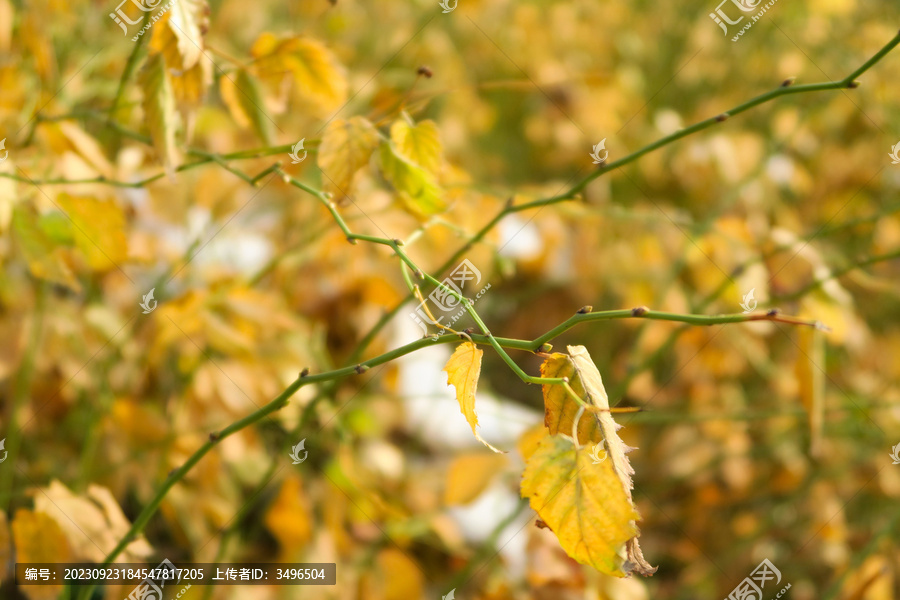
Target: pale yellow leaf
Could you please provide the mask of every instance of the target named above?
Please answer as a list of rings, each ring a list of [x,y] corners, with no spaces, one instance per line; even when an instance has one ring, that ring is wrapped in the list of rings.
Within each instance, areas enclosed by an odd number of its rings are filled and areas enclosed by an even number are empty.
[[[385,178],[396,190],[405,208],[410,212],[419,217],[427,217],[441,212],[446,209],[446,203],[441,197],[442,191],[435,181],[432,175],[397,152],[392,142],[383,142],[380,147],[380,160],[381,168]]]
[[[444,502],[449,505],[467,504],[479,496],[498,473],[502,471],[508,464],[508,459],[502,455],[481,452],[462,455],[454,458],[447,471],[445,483]]]
[[[109,490],[97,485],[89,485],[86,496],[77,496],[60,482],[54,479],[48,487],[42,488],[34,494],[35,511],[47,514],[57,523],[64,533],[74,559],[93,562],[102,562],[107,552],[114,547],[130,528],[129,522]],[[152,549],[141,535],[125,547],[118,559],[123,562],[140,562],[152,553]]]
[[[474,343],[464,342],[457,347],[443,369],[448,375],[448,385],[454,386],[461,411],[469,424],[476,438],[489,448],[495,452],[502,452],[483,440],[477,431],[478,419],[475,407],[475,397],[481,369],[481,363],[483,352]]]
[[[182,71],[190,69],[198,63],[203,53],[203,35],[202,28],[205,29],[205,13],[208,9],[206,2],[201,0],[176,0],[172,8],[168,11],[154,24],[150,47],[151,51],[165,53],[168,67]]]
[[[114,170],[112,165],[106,157],[100,144],[91,136],[82,130],[77,124],[67,121],[60,121],[57,125],[59,132],[67,139],[72,150],[79,154],[84,160],[100,174],[108,178],[113,178]]]
[[[127,259],[127,242],[124,213],[114,200],[103,201],[90,197],[74,197],[64,193],[57,196],[57,202],[73,222],[72,234],[77,246],[85,255],[91,268],[98,270],[109,270],[117,267],[119,263]]]
[[[553,435],[545,438],[527,461],[521,484],[521,496],[529,499],[531,507],[555,534],[566,553],[576,561],[593,567],[606,574],[625,577],[626,543],[638,534],[635,522],[639,516],[621,485],[610,460],[594,464],[589,448],[584,446],[577,450],[570,436]]]
[[[379,143],[377,130],[366,118],[354,116],[346,120],[336,118],[327,127],[322,136],[317,159],[318,165],[324,174],[323,181],[325,189],[339,198],[349,193],[351,183],[356,172],[368,163],[373,152]]]
[[[165,63],[162,54],[150,54],[139,77],[139,84],[143,93],[143,104],[144,118],[157,152],[165,167],[170,179],[174,180],[174,169],[177,158],[175,142],[176,118],[174,96],[171,84],[165,72]]]
[[[33,512],[26,509],[17,509],[11,525],[12,534],[16,553],[16,561],[23,563],[56,563],[73,561],[73,557],[65,534],[56,520],[37,509]],[[52,585],[24,586],[18,588],[31,600],[55,600],[61,596],[63,585],[51,584]]]
[[[439,131],[435,122],[431,120],[425,120],[413,125],[405,119],[399,119],[392,124],[390,131],[391,138],[398,152],[411,161],[432,174],[436,174],[441,166],[442,148]]]

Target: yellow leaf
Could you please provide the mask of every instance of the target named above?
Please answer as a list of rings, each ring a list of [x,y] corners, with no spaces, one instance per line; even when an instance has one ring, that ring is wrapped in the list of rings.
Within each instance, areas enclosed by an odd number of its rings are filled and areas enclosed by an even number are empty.
[[[799,352],[795,366],[795,371],[798,382],[800,399],[809,416],[810,436],[810,455],[814,457],[819,456],[821,450],[822,432],[824,415],[825,363],[825,338],[823,332],[816,328],[804,328],[799,329]]]
[[[507,457],[500,455],[480,452],[471,454],[466,454],[456,457],[450,465],[446,477],[444,499],[445,504],[452,505],[469,503],[481,494],[492,480],[508,463]]]
[[[594,464],[588,447],[576,448],[571,438],[558,435],[546,437],[527,461],[521,484],[521,496],[529,499],[531,506],[554,533],[569,556],[580,563],[589,565],[606,574],[624,578],[623,567],[626,555],[625,543],[637,535],[635,521],[639,516],[621,485],[610,460]]]
[[[581,407],[568,394],[562,385],[542,385],[545,409],[544,423],[551,434],[562,434],[571,436],[575,417]],[[589,403],[581,379],[575,371],[575,365],[568,355],[561,353],[554,353],[541,365],[541,377],[546,378],[568,378],[571,386],[577,395]],[[583,445],[600,443],[603,439],[598,419],[590,413],[584,413],[578,423],[578,442]]]
[[[434,180],[432,175],[403,156],[398,154],[392,142],[385,142],[380,145],[380,161],[383,174],[399,194],[400,198],[408,210],[419,217],[427,217],[441,212],[446,208],[446,204],[440,196],[441,190]]]
[[[272,145],[272,121],[266,114],[263,108],[264,102],[257,79],[245,70],[240,69],[234,77],[224,76],[220,77],[220,93],[232,116],[238,124],[244,127],[252,127],[254,131],[266,145]]]
[[[130,524],[110,491],[106,488],[96,485],[89,485],[86,497],[76,496],[64,485],[55,479],[48,487],[43,488],[34,495],[35,511],[44,513],[55,520],[64,533],[72,552],[73,559],[94,562],[102,562],[107,552],[114,547],[130,528]],[[118,558],[123,562],[140,562],[151,554],[152,549],[141,535],[129,544]]]
[[[192,68],[199,62],[203,52],[203,33],[201,29],[202,22],[208,9],[205,1],[199,0],[176,0],[172,8],[163,15],[154,25],[150,48],[153,52],[163,52],[166,56],[166,62],[170,67],[179,71],[185,71]]]
[[[548,434],[548,430],[544,425],[539,423],[522,433],[517,442],[517,448],[523,459],[527,461],[537,448],[539,444]]]
[[[166,12],[154,26],[150,43],[150,52],[162,54],[167,78],[171,86],[176,105],[184,120],[187,139],[189,138],[194,112],[201,104],[207,90],[212,81],[212,62],[202,54],[203,40],[201,29],[205,29],[205,17],[206,3],[193,0],[178,0],[171,11]]]
[[[378,133],[372,124],[363,117],[355,116],[347,120],[335,119],[327,127],[323,135],[318,152],[318,166],[326,176],[324,180],[325,189],[340,198],[349,193],[353,177],[358,170],[366,165],[378,144]]]
[[[300,478],[295,475],[290,475],[284,480],[277,496],[264,517],[264,523],[271,533],[280,543],[283,560],[291,560],[299,557],[299,553],[311,539],[312,533],[312,526],[309,514],[309,503],[303,490]]]
[[[399,119],[393,123],[390,130],[391,138],[397,151],[412,162],[433,174],[437,173],[441,164],[442,148],[439,131],[435,122],[431,120],[425,120],[413,125],[404,119]]]
[[[36,277],[68,287],[76,292],[81,292],[81,287],[65,260],[62,250],[58,248],[42,228],[36,215],[31,209],[24,207],[17,207],[13,210],[12,227],[15,238],[31,273]]]
[[[346,100],[348,86],[345,69],[330,50],[318,41],[300,37],[291,37],[280,41],[270,34],[264,33],[254,45],[252,51],[257,60],[255,64],[256,74],[275,90],[279,89],[287,76],[292,79],[296,93],[302,98],[323,110],[333,110]]]
[[[165,71],[165,63],[162,54],[151,54],[148,59],[139,77],[139,83],[143,93],[143,102],[144,118],[150,133],[154,146],[162,161],[171,180],[174,180],[174,168],[177,158],[175,142],[176,117],[173,90]]]
[[[424,584],[422,570],[408,554],[394,548],[387,548],[380,552],[377,559],[378,578],[383,590],[382,600],[408,600],[412,598],[423,598]]]
[[[615,422],[609,409],[609,400],[599,372],[586,349],[582,346],[568,346],[567,349],[572,360],[578,381],[584,394],[582,398],[588,404],[602,409],[593,416],[599,423],[609,460],[629,502],[633,502],[631,491],[633,487],[631,475],[635,474],[626,454],[634,449],[624,444],[616,432],[623,427]],[[642,575],[650,575],[656,571],[643,557],[636,535],[625,544],[629,568]]]
[[[476,430],[478,419],[475,409],[475,396],[481,369],[481,362],[483,351],[477,348],[475,344],[470,342],[464,342],[458,346],[442,371],[448,372],[448,385],[453,385],[456,390],[456,395],[462,413],[471,427],[475,437],[494,452],[502,452],[483,440]]]
[[[66,536],[57,521],[40,511],[30,511],[26,509],[17,509],[11,525],[17,562],[26,563],[50,563],[69,562],[73,559]],[[24,586],[19,589],[31,600],[52,600],[60,597],[63,590],[62,585],[53,584],[36,586]]]
[[[72,234],[76,244],[86,257],[91,268],[98,270],[107,270],[117,267],[119,263],[127,259],[127,240],[125,230],[125,216],[116,201],[103,201],[88,197],[74,197],[64,193],[56,197],[58,202],[73,223]]]

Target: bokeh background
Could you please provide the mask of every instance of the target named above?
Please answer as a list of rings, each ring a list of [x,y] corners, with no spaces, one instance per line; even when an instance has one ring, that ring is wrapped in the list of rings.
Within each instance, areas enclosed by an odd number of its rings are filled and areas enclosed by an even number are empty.
[[[363,115],[386,132],[402,107],[412,120],[435,122],[443,151],[434,175],[449,209],[425,219],[409,212],[372,165],[363,167],[338,209],[354,232],[408,240],[408,253],[433,272],[506,205],[560,194],[591,173],[590,148],[603,139],[611,161],[796,77],[797,83],[839,81],[896,36],[900,15],[897,4],[834,0],[777,3],[735,43],[707,15],[717,7],[709,2],[462,1],[448,14],[436,2],[183,1],[199,22],[196,50],[151,29],[141,52],[109,17],[112,1],[0,1],[0,129],[8,156],[0,165],[0,428],[9,456],[0,466],[0,595],[5,598],[66,598],[56,587],[13,588],[8,579],[11,561],[102,561],[164,480],[215,432],[273,399],[307,366],[313,374],[346,365],[381,316],[407,295],[398,262],[384,246],[350,245],[320,202],[270,173],[254,187],[215,161],[134,187],[113,186],[165,173],[158,118],[144,108],[139,80],[149,52],[200,53],[190,74],[173,69],[178,112],[173,166],[199,159],[188,149],[223,154],[268,147],[261,157],[222,162],[251,176],[281,160],[287,173],[317,189],[328,185],[315,161],[322,128],[332,119]],[[518,498],[522,444],[543,421],[541,391],[523,383],[488,349],[478,391],[481,434],[508,454],[494,455],[474,439],[441,370],[452,348],[442,344],[331,385],[305,387],[286,408],[221,442],[170,492],[144,533],[119,560],[337,562],[335,587],[193,587],[186,598],[441,598],[597,598],[621,600],[723,598],[766,557],[778,567],[792,599],[888,599],[900,596],[900,469],[888,455],[900,439],[900,216],[900,167],[887,155],[900,138],[900,50],[861,76],[859,89],[800,94],[778,99],[645,156],[592,182],[578,199],[508,216],[464,254],[492,286],[476,307],[495,335],[532,340],[588,304],[599,310],[645,306],[674,313],[737,313],[751,288],[759,307],[824,322],[827,332],[773,322],[703,327],[622,319],[577,327],[553,342],[588,347],[614,403],[646,410],[618,417],[631,453],[645,557],[660,569],[653,577],[618,580],[572,562]],[[283,84],[258,70],[273,36],[307,39],[320,69]],[[362,351],[368,358],[419,338],[422,333],[402,310]],[[537,375],[541,359],[519,351],[512,355],[527,372]],[[292,165],[287,152],[302,137],[311,159]],[[309,459],[293,466],[288,453],[303,438]],[[152,287],[159,308],[145,315],[138,305]],[[123,598],[131,589],[106,586],[94,597]]]

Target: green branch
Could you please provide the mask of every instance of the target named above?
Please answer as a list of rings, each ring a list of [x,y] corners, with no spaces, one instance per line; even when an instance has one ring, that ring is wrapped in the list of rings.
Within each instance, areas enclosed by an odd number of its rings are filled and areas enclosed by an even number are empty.
[[[574,199],[595,179],[613,170],[633,162],[645,155],[687,136],[723,122],[729,118],[780,97],[793,94],[858,87],[857,78],[871,68],[900,43],[900,31],[896,36],[860,67],[841,81],[793,86],[793,80],[787,80],[774,90],[756,97],[716,116],[699,122],[689,127],[664,137],[612,163],[605,164],[566,191],[558,195],[516,205],[510,200],[503,209],[477,232],[436,271],[440,274],[455,266],[469,249],[484,238],[501,220],[510,214]],[[410,294],[384,315],[363,338],[350,360],[357,360],[379,333],[413,296]]]

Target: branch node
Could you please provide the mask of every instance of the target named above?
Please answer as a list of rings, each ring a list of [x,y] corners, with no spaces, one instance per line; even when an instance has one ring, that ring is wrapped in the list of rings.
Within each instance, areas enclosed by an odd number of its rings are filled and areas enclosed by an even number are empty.
[[[475,328],[473,327],[469,327],[462,331],[467,335],[471,335],[475,333]]]
[[[300,378],[304,378],[308,376],[310,371],[309,367],[304,367],[301,371],[299,376]]]
[[[369,370],[369,367],[365,365],[359,364],[355,366],[355,369],[356,373],[360,375],[364,373]]]
[[[645,306],[640,306],[632,309],[631,314],[635,317],[640,317],[646,315],[650,309]]]
[[[587,314],[592,312],[593,308],[591,305],[585,305],[578,310],[576,314]]]
[[[414,273],[415,277],[419,279],[424,279],[424,275],[422,271],[420,269],[416,269],[416,270]]]
[[[211,442],[215,442],[219,440],[220,438],[219,434],[216,432],[212,432],[210,433],[209,434],[209,441]]]
[[[347,240],[350,244],[355,245],[357,244],[357,240],[351,235],[352,236],[347,236]]]
[[[852,81],[848,83],[847,87],[851,89],[855,89],[859,87],[860,86],[860,82],[856,81]]]
[[[543,343],[538,350],[538,352],[548,353],[552,351],[552,344],[547,343]]]
[[[394,238],[391,240],[394,245],[399,247],[400,246],[404,246],[404,242],[398,238]]]
[[[769,317],[774,317],[780,314],[781,310],[777,308],[773,308],[769,310],[768,310],[766,314]]]
[[[715,119],[718,122],[723,122],[727,120],[730,116],[727,112],[726,113],[722,113],[716,116]]]
[[[790,77],[786,79],[781,83],[781,87],[784,88],[789,87],[795,83],[796,77]]]
[[[506,201],[505,204],[505,208],[508,209],[513,207],[514,203],[514,196],[510,196]]]
[[[432,78],[433,74],[432,70],[428,66],[422,65],[417,70],[417,75],[425,76],[427,78]]]

